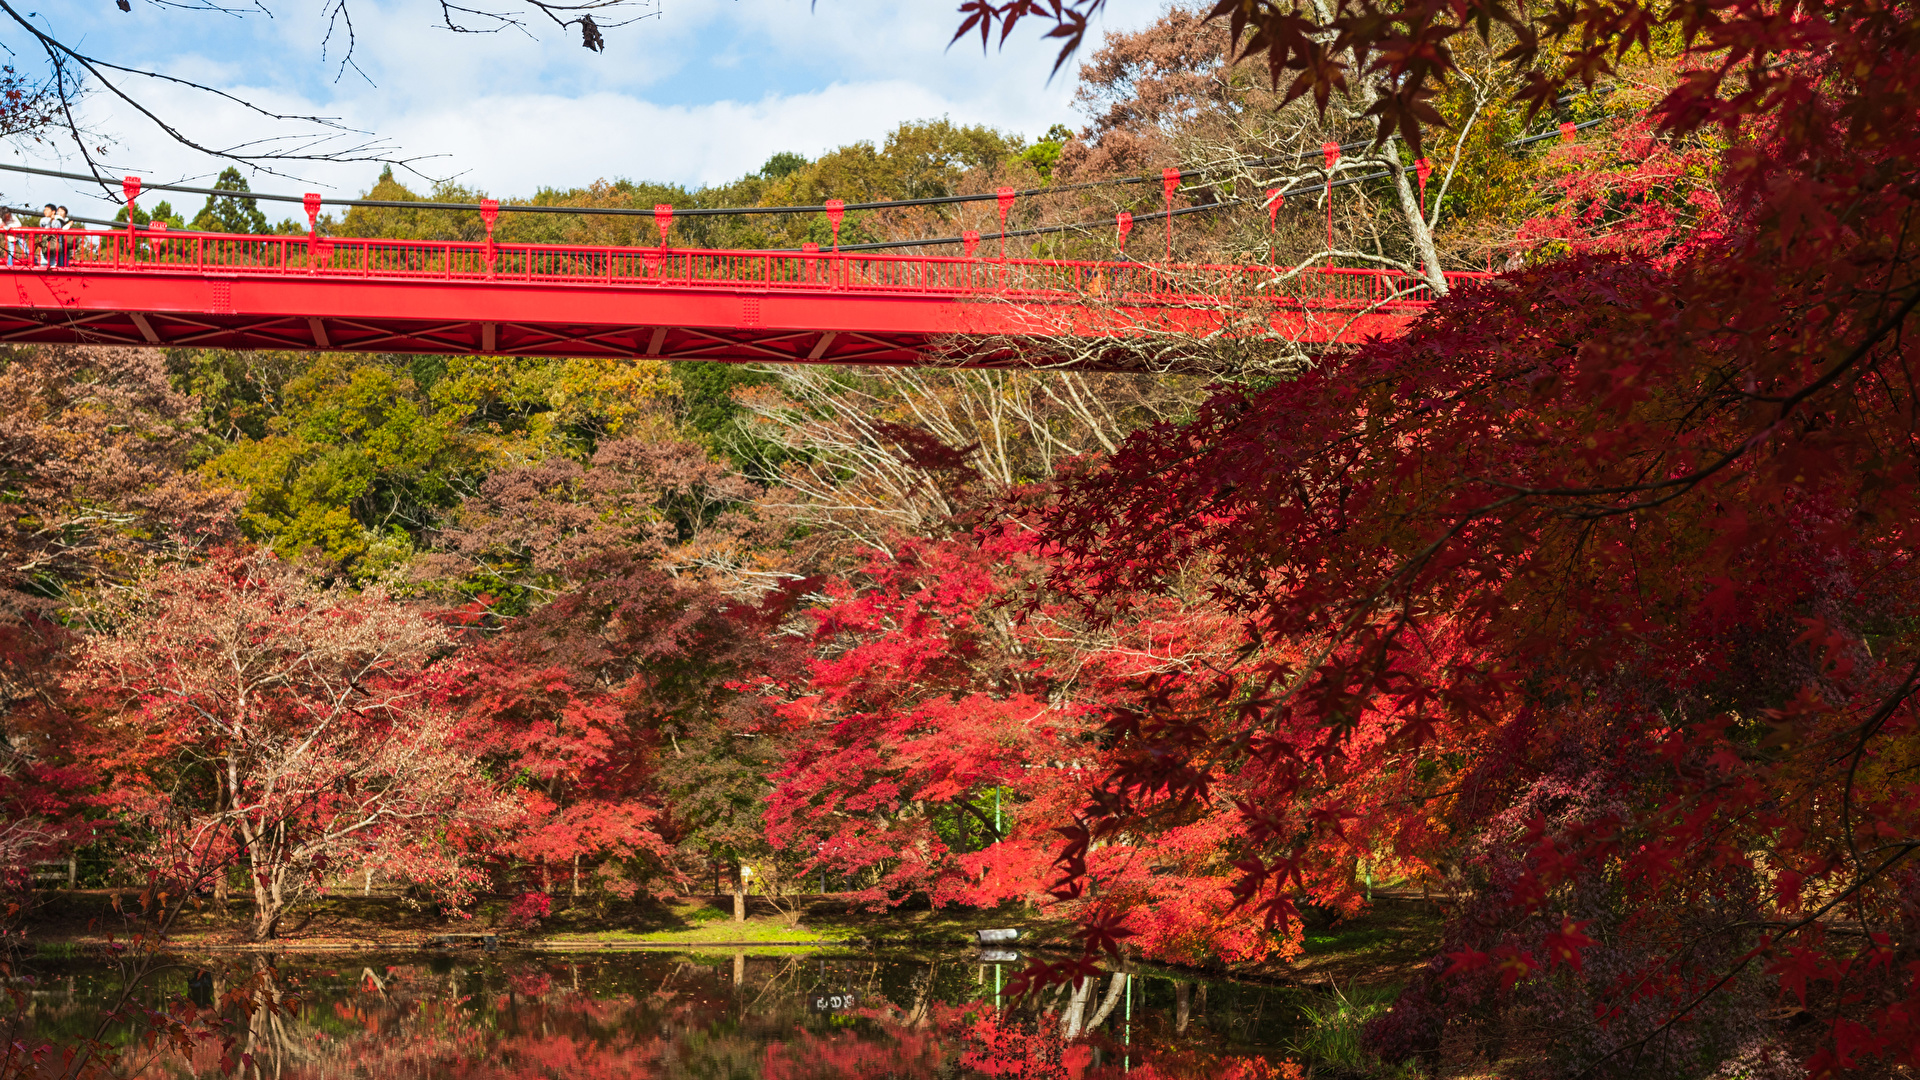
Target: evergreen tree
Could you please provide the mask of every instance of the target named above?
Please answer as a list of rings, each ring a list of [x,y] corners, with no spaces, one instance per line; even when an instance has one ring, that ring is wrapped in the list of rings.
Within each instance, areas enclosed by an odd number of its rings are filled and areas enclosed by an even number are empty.
[[[192,221],[192,228],[202,231],[248,234],[264,234],[272,231],[265,216],[259,210],[254,199],[229,195],[209,196],[205,204]],[[223,170],[213,186],[216,190],[243,193],[250,192],[249,185],[237,168],[229,167]]]

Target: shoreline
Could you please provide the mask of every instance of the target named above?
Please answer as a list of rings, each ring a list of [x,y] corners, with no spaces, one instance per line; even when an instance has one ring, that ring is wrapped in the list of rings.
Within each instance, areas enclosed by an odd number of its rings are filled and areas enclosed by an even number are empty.
[[[247,904],[235,901],[218,914],[207,905],[183,913],[164,942],[147,946],[166,956],[407,954],[425,956],[490,957],[680,952],[945,953],[977,949],[977,930],[1018,926],[1022,935],[1011,947],[1022,953],[1063,955],[1077,949],[1073,924],[1014,907],[988,911],[899,907],[877,912],[825,896],[780,909],[764,902],[750,904],[748,920],[733,922],[729,897],[678,897],[599,907],[576,904],[529,928],[506,927],[484,902],[471,917],[455,920],[399,897],[332,896],[302,911],[281,937],[267,941],[247,941]],[[1251,963],[1208,957],[1138,959],[1139,963],[1192,977],[1309,986],[1402,982],[1429,962],[1439,939],[1440,908],[1417,895],[1378,894],[1373,905],[1353,919],[1308,928],[1302,954],[1289,960],[1273,956]],[[142,923],[125,908],[125,893],[112,890],[59,890],[39,894],[44,901],[23,912],[16,938],[24,955],[44,960],[109,958],[127,952]],[[496,936],[495,950],[486,950],[482,936]],[[120,933],[101,933],[108,926],[125,927]]]

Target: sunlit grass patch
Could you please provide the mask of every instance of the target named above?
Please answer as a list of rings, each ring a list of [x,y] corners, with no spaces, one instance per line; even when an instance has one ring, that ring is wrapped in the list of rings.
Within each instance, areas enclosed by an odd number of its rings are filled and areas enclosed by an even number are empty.
[[[1289,1048],[1313,1065],[1316,1075],[1386,1077],[1415,1076],[1412,1065],[1398,1070],[1383,1064],[1362,1045],[1361,1034],[1366,1024],[1389,1010],[1400,991],[1399,985],[1351,986],[1343,990],[1336,985],[1331,992],[1301,1005],[1302,1033]]]

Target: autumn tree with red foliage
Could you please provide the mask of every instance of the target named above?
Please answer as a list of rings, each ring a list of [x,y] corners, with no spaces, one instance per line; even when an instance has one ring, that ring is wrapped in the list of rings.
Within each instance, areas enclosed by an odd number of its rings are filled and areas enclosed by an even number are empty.
[[[73,347],[9,351],[0,355],[0,487],[6,494],[0,514],[0,696],[6,703],[5,728],[0,735],[0,883],[20,884],[34,861],[62,856],[89,839],[105,816],[87,798],[98,774],[77,752],[86,741],[85,719],[69,709],[61,684],[77,637],[63,610],[73,597],[127,575],[157,553],[229,538],[239,494],[206,485],[186,469],[194,432],[183,418],[192,401],[169,386],[159,351]],[[0,90],[13,78],[0,70]]]
[[[732,599],[708,584],[673,576],[632,552],[614,552],[565,565],[580,584],[510,624],[493,641],[476,645],[474,679],[464,701],[475,723],[487,726],[499,766],[525,776],[527,797],[520,817],[496,840],[495,853],[532,867],[532,883],[545,892],[561,877],[575,896],[585,887],[614,896],[681,889],[699,880],[691,863],[705,856],[732,864],[765,851],[759,821],[767,764],[756,740],[759,708],[735,684],[780,670],[785,647],[775,630],[793,595],[778,591],[756,604]]]
[[[1373,1033],[1389,1059],[1485,1053],[1541,1075],[1699,1075],[1791,1056],[1769,1011],[1786,1002],[1820,1020],[1804,1062],[1815,1076],[1877,1063],[1918,1064],[1920,788],[1914,778],[1915,465],[1912,312],[1920,300],[1912,237],[1920,175],[1920,30],[1909,4],[1733,4],[1570,8],[1532,24],[1501,4],[1351,4],[1310,12],[1264,1],[1219,7],[1302,93],[1336,90],[1350,61],[1394,72],[1403,91],[1377,109],[1381,127],[1417,139],[1420,97],[1447,76],[1447,38],[1490,20],[1511,24],[1522,64],[1567,50],[1522,96],[1548,103],[1568,79],[1604,77],[1622,49],[1669,32],[1691,42],[1684,79],[1651,109],[1652,135],[1712,134],[1721,143],[1715,228],[1545,265],[1445,299],[1409,334],[1258,393],[1223,393],[1191,424],[1138,435],[1105,468],[1064,491],[1048,533],[1061,555],[1052,584],[1101,604],[1200,569],[1254,637],[1283,653],[1210,682],[1211,709],[1162,700],[1109,723],[1119,755],[1060,865],[1077,878],[1100,838],[1122,834],[1157,799],[1208,800],[1221,777],[1261,778],[1238,812],[1252,831],[1239,889],[1258,915],[1289,920],[1303,875],[1383,850],[1425,866],[1472,896],[1452,922],[1445,953]],[[1354,836],[1345,788],[1356,771],[1387,778],[1371,836]],[[1322,49],[1320,31],[1337,32],[1353,52]]]
[[[1047,571],[1030,529],[998,526],[937,540],[895,537],[888,551],[873,551],[861,572],[825,584],[823,602],[806,613],[812,624],[804,663],[788,680],[762,679],[755,686],[773,702],[772,734],[781,748],[766,809],[768,839],[809,874],[831,872],[851,897],[880,907],[924,895],[931,903],[992,907],[1010,901],[1036,901],[1058,914],[1117,905],[1132,951],[1152,958],[1192,963],[1245,962],[1299,951],[1298,922],[1273,932],[1233,912],[1231,852],[1247,840],[1230,808],[1165,805],[1131,835],[1101,845],[1092,862],[1093,888],[1047,892],[1047,872],[1060,830],[1072,828],[1080,789],[1110,763],[1096,719],[1102,710],[1139,703],[1141,680],[1153,673],[1203,669],[1232,655],[1234,625],[1210,606],[1148,596],[1122,621],[1098,629],[1047,604],[1023,611],[1022,594]],[[1322,884],[1316,897],[1329,904],[1357,904],[1350,874]]]
[[[807,859],[802,872],[832,872],[850,885],[850,896],[877,904],[894,903],[923,892],[935,902],[992,903],[1032,895],[1047,861],[1041,856],[1049,813],[1028,805],[1072,786],[1071,769],[1061,768],[1088,724],[1084,707],[1049,702],[1050,672],[1025,646],[1004,607],[1007,581],[998,565],[1021,554],[1015,546],[897,538],[891,553],[874,552],[857,579],[831,582],[822,605],[812,610],[809,657],[796,685],[760,685],[774,700],[783,752],[766,812],[771,842]]]
[[[90,712],[99,741],[95,762],[110,777],[108,797],[145,836],[140,861],[176,894],[206,887],[235,862],[245,868],[254,900],[252,936],[273,938],[291,905],[323,888],[329,875],[366,865],[435,889],[457,903],[477,882],[466,851],[506,814],[507,796],[481,772],[471,731],[448,704],[455,673],[434,661],[452,642],[443,626],[379,592],[318,587],[270,554],[220,553],[203,564],[165,568],[95,615],[102,625],[69,681],[76,708]]]

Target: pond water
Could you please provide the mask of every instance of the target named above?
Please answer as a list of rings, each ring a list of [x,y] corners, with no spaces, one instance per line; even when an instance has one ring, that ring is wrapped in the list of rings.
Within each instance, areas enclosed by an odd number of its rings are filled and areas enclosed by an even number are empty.
[[[1024,962],[972,952],[941,956],[636,952],[552,955],[457,953],[443,954],[184,958],[153,973],[135,1000],[107,1024],[105,1041],[122,1054],[113,1074],[137,1077],[218,1076],[499,1080],[686,1077],[707,1080],[962,1080],[977,1077],[1059,1080],[1192,1078],[1261,1080],[1293,1075],[1286,1049],[1300,1021],[1298,991],[1225,982],[1185,982],[1146,973],[1098,980],[1077,1007],[1065,992],[1022,1003],[997,994]],[[15,1043],[73,1046],[95,1035],[124,984],[118,970],[96,961],[29,961]],[[194,1038],[144,1040],[170,1023]],[[244,1007],[278,997],[278,1008]]]

